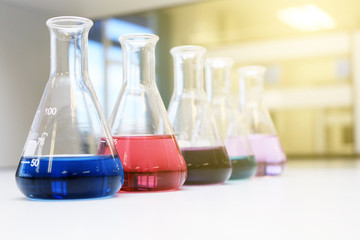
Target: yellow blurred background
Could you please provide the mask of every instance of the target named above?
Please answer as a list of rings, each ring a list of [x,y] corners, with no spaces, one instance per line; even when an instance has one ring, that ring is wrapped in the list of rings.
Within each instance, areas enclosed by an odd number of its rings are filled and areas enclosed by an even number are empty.
[[[265,101],[270,111],[285,151],[290,158],[346,156],[351,157],[357,156],[360,152],[360,0],[297,0],[291,1],[281,0],[263,1],[228,0],[200,1],[184,0],[168,1],[160,0],[151,2],[136,0],[131,2],[107,0],[103,2],[74,0],[52,1],[36,0],[29,2],[22,0],[0,0],[0,95],[2,99],[0,103],[0,111],[2,115],[0,122],[0,130],[3,140],[1,152],[6,152],[4,160],[0,160],[0,166],[16,165],[47,79],[49,70],[49,38],[45,23],[47,18],[59,15],[78,15],[91,18],[95,23],[90,32],[89,40],[89,64],[91,78],[106,116],[109,117],[121,85],[122,69],[121,49],[117,39],[120,34],[143,31],[157,34],[160,38],[156,48],[156,56],[157,84],[166,107],[169,102],[173,89],[173,64],[169,51],[172,47],[187,44],[205,46],[208,50],[207,56],[232,57],[235,61],[233,72],[233,94],[238,95],[238,84],[236,68],[246,65],[260,64],[268,67],[265,79]]]
[[[360,12],[360,2],[355,0],[337,1],[253,1],[223,0],[221,1],[206,1],[117,17],[120,19],[150,28],[161,37],[157,47],[157,80],[165,105],[169,102],[172,91],[172,60],[169,54],[170,48],[179,45],[192,44],[205,46],[208,50],[207,56],[224,56],[234,58],[233,88],[234,94],[238,94],[238,82],[236,69],[245,65],[259,64],[268,67],[265,79],[265,98],[285,151],[290,157],[339,156],[352,156],[356,154],[356,115],[358,111],[356,106],[355,69],[359,65],[356,57],[359,53],[355,52],[359,47],[357,26]]]

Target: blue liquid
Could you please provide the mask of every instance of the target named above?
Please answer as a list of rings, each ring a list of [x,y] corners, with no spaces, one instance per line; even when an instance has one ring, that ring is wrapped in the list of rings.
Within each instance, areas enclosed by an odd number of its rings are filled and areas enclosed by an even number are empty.
[[[124,181],[124,174],[122,165],[118,156],[106,155],[82,155],[78,156],[74,156],[52,157],[41,157],[38,161],[38,157],[22,157],[16,173],[16,181],[18,186],[25,196],[32,198],[53,199],[70,199],[85,198],[104,197],[112,195],[119,191]]]

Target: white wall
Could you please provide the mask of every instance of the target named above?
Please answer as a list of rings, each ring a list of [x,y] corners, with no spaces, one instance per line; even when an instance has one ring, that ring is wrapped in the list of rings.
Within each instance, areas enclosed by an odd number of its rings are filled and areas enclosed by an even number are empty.
[[[45,22],[50,16],[44,13],[32,11],[22,8],[12,6],[0,2],[0,155],[0,167],[17,166],[21,153],[24,144],[43,91],[49,75],[49,34]]]

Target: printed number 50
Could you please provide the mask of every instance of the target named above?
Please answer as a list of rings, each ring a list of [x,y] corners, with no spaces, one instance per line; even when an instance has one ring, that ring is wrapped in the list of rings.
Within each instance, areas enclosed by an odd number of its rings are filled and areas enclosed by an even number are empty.
[[[39,164],[39,159],[32,159],[30,165],[31,167],[35,167],[33,166],[37,167]]]

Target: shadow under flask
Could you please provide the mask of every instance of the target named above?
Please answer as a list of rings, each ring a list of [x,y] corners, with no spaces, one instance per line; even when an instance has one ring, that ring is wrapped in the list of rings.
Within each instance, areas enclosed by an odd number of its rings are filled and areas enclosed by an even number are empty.
[[[225,146],[231,161],[232,167],[232,173],[230,179],[243,179],[248,178],[254,175],[256,171],[256,162],[249,143],[246,128],[240,120],[239,113],[236,108],[236,104],[232,103],[231,94],[231,72],[233,64],[233,60],[230,58],[219,57],[215,58],[207,58],[205,62],[205,74],[207,94],[212,108],[220,135],[225,142]]]
[[[79,17],[56,17],[48,20],[47,25],[49,29],[51,38],[51,69],[50,76],[44,91],[23,150],[16,174],[16,182],[21,191],[30,198],[51,199],[68,199],[102,197],[113,195],[120,189],[124,180],[123,168],[113,142],[110,132],[88,75],[87,52],[88,32],[92,25],[92,21],[88,19]]]
[[[186,178],[187,171],[185,162],[174,136],[173,130],[169,122],[166,110],[157,88],[155,80],[155,46],[158,40],[158,36],[150,34],[133,34],[129,35],[124,35],[119,38],[123,51],[123,85],[112,113],[110,121],[110,126],[114,141],[124,167],[125,177],[125,181],[122,190],[127,191],[141,191],[174,190],[183,185]]]
[[[229,179],[232,170],[230,161],[226,150],[217,129],[214,116],[204,90],[204,78],[203,74],[204,68],[204,56],[206,49],[199,46],[182,46],[171,49],[171,53],[174,61],[174,90],[168,110],[168,114],[181,150],[186,162],[188,171],[188,176],[185,184],[207,184],[222,183]]]
[[[246,127],[249,133],[248,137],[257,163],[257,169],[256,176],[277,175],[281,174],[284,169],[286,161],[286,156],[281,145],[280,141],[268,110],[265,106],[262,96],[263,94],[263,84],[266,68],[261,66],[247,66],[238,69],[240,94],[241,113],[241,121]]]

